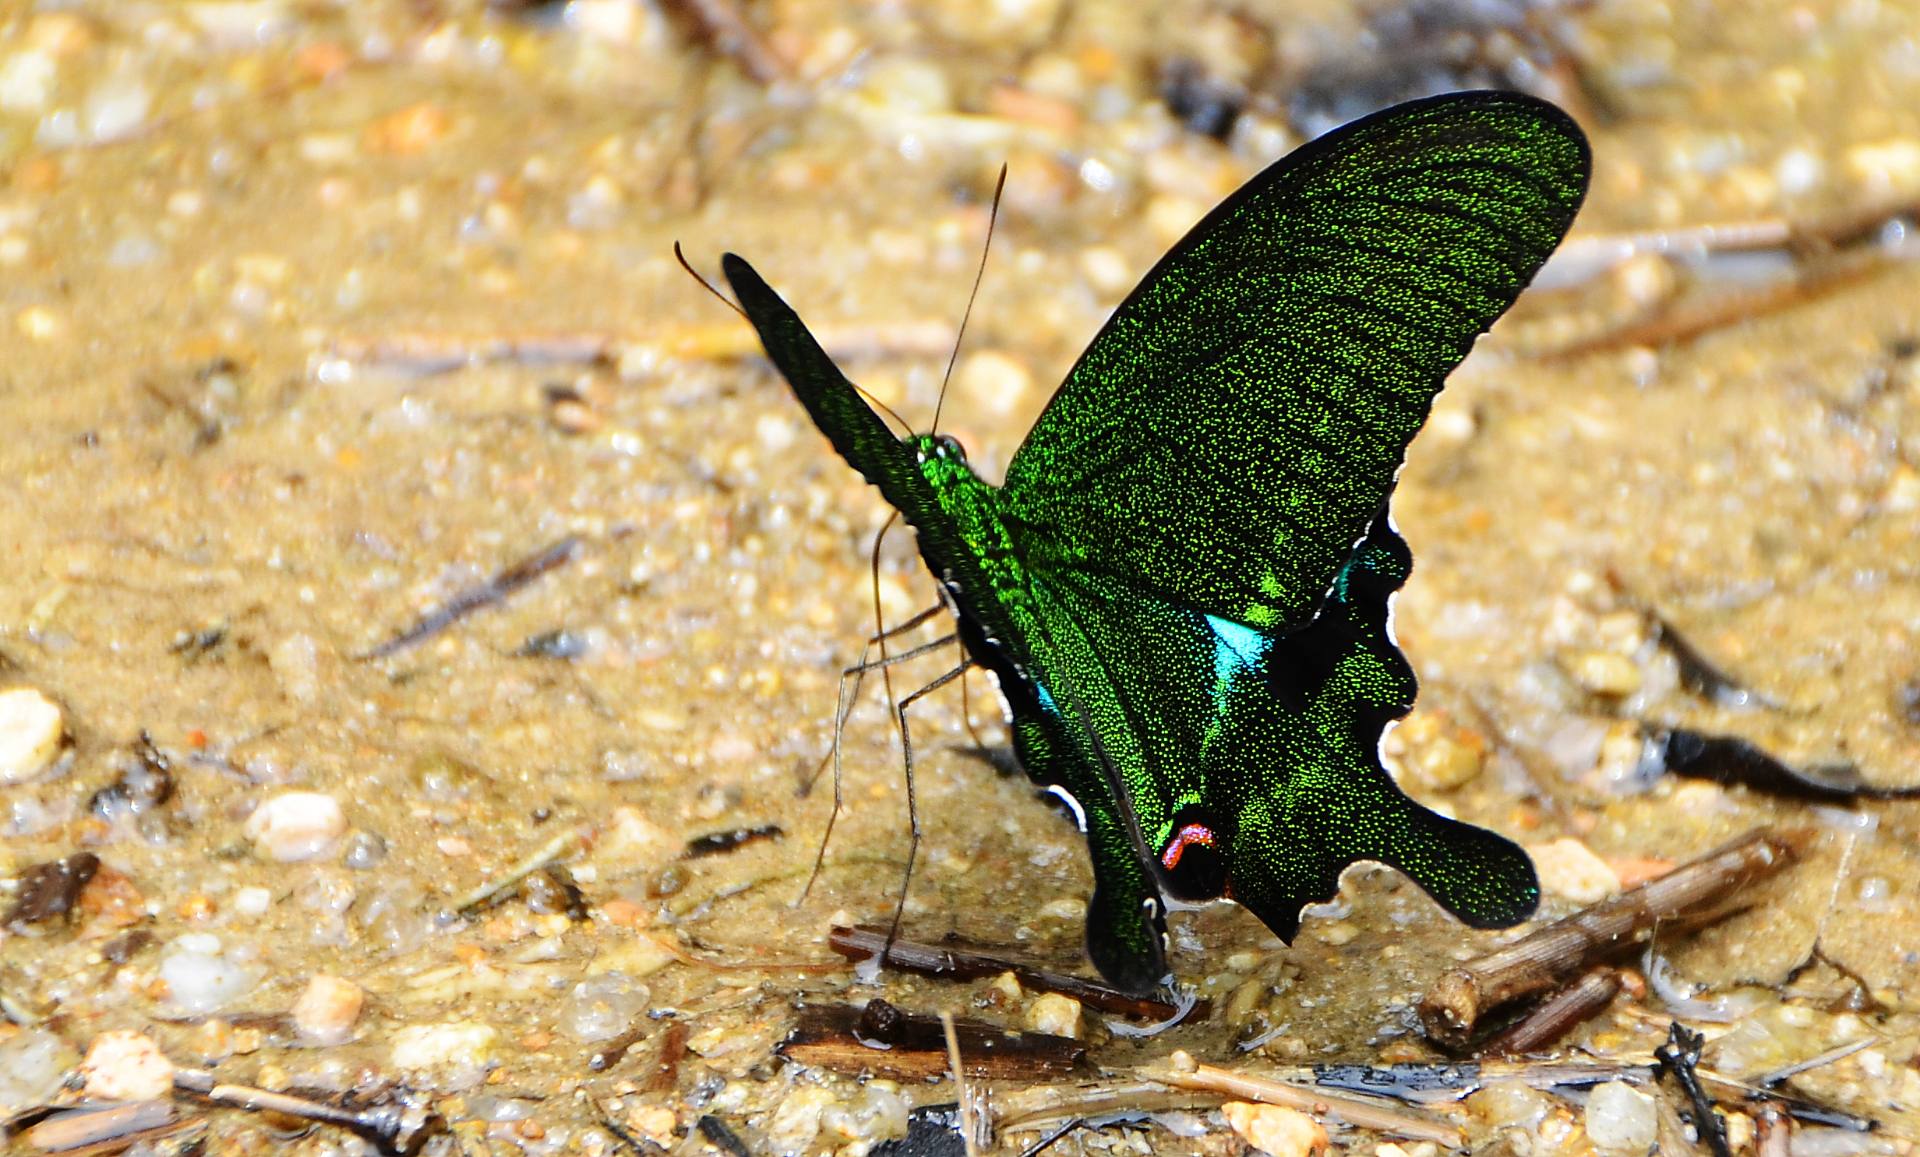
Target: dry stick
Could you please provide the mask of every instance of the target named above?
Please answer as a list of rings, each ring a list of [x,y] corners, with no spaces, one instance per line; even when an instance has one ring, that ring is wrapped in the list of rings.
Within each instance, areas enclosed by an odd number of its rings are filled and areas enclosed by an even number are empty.
[[[513,564],[481,583],[464,589],[437,608],[418,619],[413,625],[398,635],[353,657],[362,661],[384,658],[414,646],[476,611],[499,602],[546,573],[564,565],[572,560],[581,541],[577,536],[567,536],[533,555]]]
[[[1601,966],[1590,970],[1573,983],[1545,1000],[1521,1019],[1487,1040],[1474,1050],[1476,1056],[1509,1056],[1541,1051],[1551,1046],[1576,1025],[1597,1015],[1609,1005],[1621,989],[1620,974],[1615,968]]]
[[[490,903],[528,877],[548,866],[571,855],[582,845],[582,835],[577,829],[567,828],[500,874],[459,897],[449,905],[449,911],[461,915],[466,915]]]
[[[1542,928],[1505,947],[1449,972],[1437,980],[1421,1003],[1420,1012],[1430,1037],[1452,1045],[1464,1045],[1485,1012],[1512,1000],[1545,990],[1586,966],[1634,947],[1659,923],[1698,914],[1721,904],[1733,893],[1784,868],[1806,847],[1806,834],[1759,828],[1657,879]]]
[[[962,1062],[954,1016],[950,1011],[942,1010],[939,1015],[946,1046],[951,1077],[955,1083],[959,1123],[966,1157],[978,1157],[976,1138],[978,1134],[978,1113]]]
[[[1102,983],[1041,969],[982,952],[937,946],[903,939],[894,939],[889,948],[886,933],[872,928],[835,926],[829,931],[829,948],[850,959],[863,960],[885,954],[884,963],[902,970],[930,976],[964,980],[996,976],[1010,971],[1024,987],[1061,994],[1104,1012],[1162,1020],[1179,1015],[1181,1006],[1166,1001],[1133,996]],[[1189,1014],[1203,1019],[1208,1011],[1205,1001],[1198,1003]]]
[[[1187,1070],[1179,1062],[1184,1054],[1176,1053],[1172,1065],[1147,1067],[1137,1071],[1146,1077],[1176,1088],[1220,1093],[1233,1098],[1283,1106],[1319,1115],[1333,1116],[1354,1126],[1421,1140],[1430,1140],[1454,1149],[1464,1147],[1464,1134],[1457,1128],[1432,1116],[1401,1109],[1381,1099],[1297,1085],[1246,1072],[1233,1071],[1200,1063]]]
[[[1713,296],[1666,309],[1544,353],[1540,360],[1563,361],[1596,352],[1639,347],[1657,347],[1682,343],[1717,329],[1794,307],[1892,268],[1890,260],[1879,252],[1851,252],[1822,262],[1791,282]]]
[[[165,1100],[142,1100],[102,1109],[75,1108],[56,1113],[21,1131],[17,1139],[28,1149],[70,1152],[111,1142],[120,1148],[129,1145],[137,1134],[154,1135],[155,1131],[177,1128],[173,1103]]]
[[[431,1136],[447,1131],[446,1121],[436,1113],[417,1106],[395,1105],[355,1111],[287,1094],[242,1085],[219,1082],[215,1074],[204,1070],[180,1069],[174,1075],[174,1089],[198,1095],[214,1103],[250,1111],[275,1112],[305,1120],[340,1126],[372,1141],[386,1151],[406,1155],[416,1153]]]
[[[1125,1079],[1104,1084],[1067,1086],[1029,1085],[1001,1092],[996,1099],[994,1127],[1002,1135],[1016,1131],[1044,1130],[1065,1122],[1091,1122],[1118,1117],[1135,1117],[1154,1112],[1213,1109],[1226,1098],[1216,1092],[1174,1089],[1155,1079]]]
[[[810,1005],[802,1008],[795,1026],[775,1048],[776,1054],[803,1064],[838,1072],[914,1081],[937,1079],[951,1068],[941,1022],[932,1017],[909,1013],[875,997],[864,1008],[844,1005]],[[1083,1064],[1088,1049],[1077,1041],[1044,1033],[1010,1031],[1003,1026],[965,1018],[956,1022],[953,1028],[962,1047],[963,1071],[976,1079],[1030,1082],[1067,1079]]]

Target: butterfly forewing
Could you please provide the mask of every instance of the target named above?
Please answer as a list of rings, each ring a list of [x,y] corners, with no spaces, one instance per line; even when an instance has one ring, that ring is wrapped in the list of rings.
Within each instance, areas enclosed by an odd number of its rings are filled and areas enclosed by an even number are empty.
[[[1030,566],[1094,571],[1142,585],[1179,604],[1254,627],[1284,629],[1308,622],[1392,488],[1396,472],[1445,377],[1531,278],[1568,228],[1584,192],[1590,158],[1582,134],[1557,108],[1521,95],[1477,92],[1406,104],[1335,131],[1277,162],[1216,209],[1159,263],[1095,337],[1010,463],[1002,499]]]

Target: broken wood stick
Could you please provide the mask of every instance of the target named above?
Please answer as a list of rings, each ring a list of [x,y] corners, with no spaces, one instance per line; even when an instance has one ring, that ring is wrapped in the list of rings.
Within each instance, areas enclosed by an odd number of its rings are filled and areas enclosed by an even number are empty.
[[[1776,829],[1757,829],[1656,879],[1548,925],[1503,948],[1451,970],[1437,980],[1420,1004],[1420,1014],[1430,1037],[1456,1048],[1465,1045],[1485,1012],[1519,998],[1543,991],[1581,970],[1636,946],[1660,923],[1701,915],[1723,905],[1736,891],[1782,870],[1804,849],[1805,836]]]
[[[808,1006],[801,1010],[798,1024],[774,1051],[794,1061],[846,1074],[874,1076],[897,1080],[929,1080],[948,1074],[951,1061],[944,1027],[938,1018],[909,1013],[876,997],[863,1008],[844,1005]],[[1068,1077],[1081,1065],[1087,1050],[1080,1042],[1051,1034],[1014,1031],[975,1020],[955,1020],[954,1031],[967,1076],[990,1080],[1048,1081]]]
[[[835,952],[854,960],[864,960],[885,954],[883,964],[923,975],[967,981],[1011,972],[1023,987],[1066,995],[1089,1007],[1120,1015],[1166,1020],[1179,1015],[1182,1006],[1169,1001],[1133,996],[1096,981],[1042,969],[972,949],[939,946],[895,938],[889,946],[886,932],[877,928],[834,926],[830,931],[828,943]],[[1189,1015],[1203,1018],[1208,1012],[1204,1001],[1189,1009]]]

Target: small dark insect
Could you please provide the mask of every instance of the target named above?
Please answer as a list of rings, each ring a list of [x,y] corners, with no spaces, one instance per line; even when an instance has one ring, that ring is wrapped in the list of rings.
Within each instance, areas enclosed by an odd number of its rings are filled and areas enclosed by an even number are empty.
[[[41,922],[70,913],[80,894],[98,871],[101,862],[90,852],[78,852],[62,859],[31,865],[18,875],[18,890],[12,907],[0,923],[10,927]]]
[[[785,834],[784,829],[776,823],[751,827],[744,827],[702,835],[689,840],[684,854],[685,858],[698,858],[728,852],[747,844],[761,840],[782,838]]]

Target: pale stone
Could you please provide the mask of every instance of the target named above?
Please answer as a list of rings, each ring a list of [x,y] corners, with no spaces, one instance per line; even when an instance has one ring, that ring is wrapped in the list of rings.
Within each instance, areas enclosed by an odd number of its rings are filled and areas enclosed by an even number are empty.
[[[293,791],[279,794],[262,803],[245,824],[245,834],[264,858],[279,862],[300,862],[324,857],[332,852],[348,828],[340,805],[332,796],[317,792]]]
[[[1562,667],[1574,681],[1591,694],[1613,698],[1625,698],[1640,689],[1642,678],[1639,668],[1630,658],[1614,652],[1602,650],[1580,650],[1564,654],[1559,658]]]
[[[1229,1101],[1221,1108],[1230,1126],[1249,1144],[1273,1157],[1307,1157],[1325,1153],[1329,1147],[1329,1138],[1324,1128],[1308,1114],[1287,1107]]]
[[[1585,1127],[1589,1139],[1601,1153],[1642,1154],[1649,1152],[1658,1139],[1658,1115],[1655,1100],[1622,1081],[1610,1081],[1594,1088],[1589,1095],[1585,1116]]]
[[[1027,1027],[1033,1030],[1071,1039],[1079,1039],[1082,1031],[1082,1006],[1078,1000],[1056,993],[1046,993],[1034,999],[1026,1008],[1024,1018]]]
[[[95,1037],[80,1067],[87,1095],[92,1098],[113,1101],[153,1100],[171,1096],[175,1067],[151,1038],[133,1030],[112,1030]]]
[[[392,1035],[391,1062],[396,1068],[413,1071],[453,1068],[486,1067],[495,1059],[500,1038],[498,1030],[492,1025],[477,1021],[468,1020],[431,1024],[403,1026]]]
[[[351,1038],[354,1026],[364,1007],[364,992],[357,984],[343,978],[326,974],[316,974],[310,980],[292,1008],[292,1018],[299,1031],[308,1038],[321,1044],[339,1044]]]
[[[0,784],[17,783],[31,778],[47,768],[58,756],[65,733],[63,714],[58,704],[37,689],[17,686],[0,692]]]
[[[1529,848],[1543,891],[1547,894],[1582,904],[1590,904],[1620,892],[1621,886],[1617,873],[1584,844],[1573,838],[1564,838],[1542,845],[1536,845]]]

